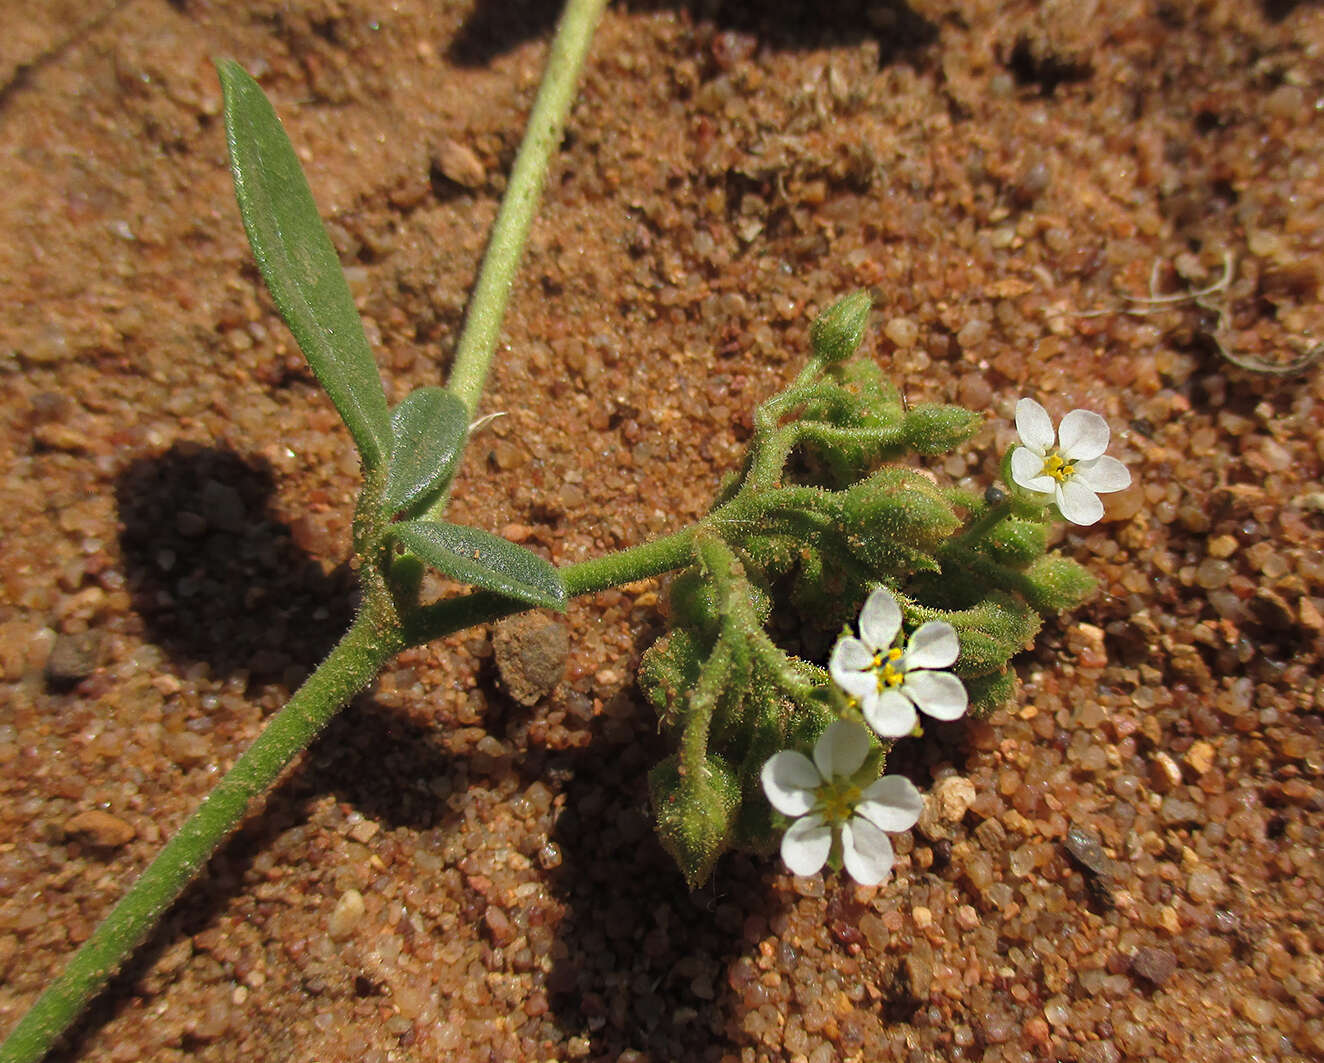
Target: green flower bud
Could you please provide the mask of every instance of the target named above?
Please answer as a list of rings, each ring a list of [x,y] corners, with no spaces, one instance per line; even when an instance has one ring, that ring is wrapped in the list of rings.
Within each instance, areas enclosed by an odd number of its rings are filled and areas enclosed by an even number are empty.
[[[815,319],[810,327],[810,337],[815,356],[829,364],[841,361],[852,355],[858,347],[863,337],[872,303],[872,296],[866,291],[861,290],[844,297]]]
[[[924,555],[931,555],[960,525],[960,521],[938,487],[927,478],[911,470],[887,466],[846,492],[842,507],[842,529],[854,554],[869,565],[887,571],[899,564],[914,564],[925,570],[936,569],[936,564]]]
[[[693,566],[680,573],[672,580],[668,596],[672,626],[676,628],[690,628],[699,634],[702,639],[708,642],[715,638],[721,621],[720,611],[713,587],[697,566]]]
[[[638,676],[639,687],[665,724],[671,725],[677,721],[700,672],[701,656],[694,637],[687,628],[675,628],[652,645],[642,656]]]
[[[1046,548],[1046,526],[1040,522],[1009,518],[1002,521],[989,532],[985,541],[990,554],[999,561],[1015,565],[1028,563],[1042,556]]]
[[[969,698],[969,708],[968,713],[972,718],[981,719],[986,717],[1011,698],[1014,692],[1016,679],[1015,672],[1008,668],[1002,671],[964,680]]]
[[[1072,559],[1059,556],[1046,556],[1032,564],[1024,573],[1026,582],[1025,595],[1030,604],[1042,614],[1074,608],[1086,599],[1096,586],[1095,578],[1084,568]]]
[[[697,889],[707,880],[717,860],[727,847],[740,803],[740,787],[736,776],[721,758],[709,755],[699,773],[685,773],[674,755],[662,761],[649,774],[649,785],[659,839],[681,869],[691,890]]]
[[[935,618],[946,620],[957,628],[961,652],[954,670],[963,680],[1001,670],[1012,657],[1022,650],[1037,634],[1041,626],[1040,618],[1034,610],[1010,595],[995,592],[974,606],[963,610],[939,613]]]
[[[902,435],[905,443],[918,453],[925,455],[937,455],[947,453],[972,437],[981,425],[982,419],[980,415],[959,406],[937,405],[923,405],[915,408],[908,412],[902,427]]]

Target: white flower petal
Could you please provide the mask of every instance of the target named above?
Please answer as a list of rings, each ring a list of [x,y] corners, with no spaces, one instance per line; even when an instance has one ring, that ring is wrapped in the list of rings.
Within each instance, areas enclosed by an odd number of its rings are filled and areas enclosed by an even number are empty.
[[[1089,461],[1098,458],[1106,451],[1110,437],[1110,430],[1105,418],[1091,411],[1078,409],[1069,412],[1063,419],[1059,428],[1060,451],[1068,462]]]
[[[859,623],[861,637],[864,643],[873,650],[889,648],[900,630],[902,621],[900,610],[893,595],[885,589],[879,587],[870,594],[861,611]]]
[[[783,837],[781,845],[781,855],[786,865],[794,874],[803,876],[816,874],[826,861],[831,848],[832,833],[821,815],[810,815],[796,820]]]
[[[937,669],[949,667],[955,662],[959,654],[959,642],[956,631],[951,624],[941,621],[931,621],[925,623],[913,633],[908,642],[902,660],[905,669]]]
[[[821,735],[815,745],[813,757],[818,771],[825,780],[851,776],[861,767],[869,751],[869,736],[863,727],[851,720],[838,720],[831,724]]]
[[[1052,494],[1056,483],[1052,477],[1043,474],[1044,457],[1024,446],[1016,448],[1012,453],[1010,462],[1012,481],[1021,487],[1034,492]]]
[[[856,815],[864,817],[880,829],[891,832],[902,832],[911,829],[917,821],[923,806],[923,797],[913,783],[901,776],[889,775],[877,780],[864,790],[856,807]]]
[[[813,763],[804,755],[795,751],[781,751],[765,762],[760,775],[762,786],[769,801],[776,810],[787,816],[803,816],[811,809],[816,799],[816,791],[822,780]]]
[[[912,699],[921,711],[939,720],[948,721],[954,720],[964,715],[968,706],[968,696],[962,681],[950,672],[922,670],[907,673],[902,689],[905,694]]]
[[[875,697],[865,701],[862,707],[862,712],[870,726],[883,738],[896,738],[906,736],[913,730],[918,718],[913,703],[895,689],[887,689]]]
[[[869,698],[876,696],[878,683],[876,675],[871,671],[839,672],[832,672],[833,678],[846,694],[857,701],[862,703]]]
[[[1018,401],[1015,411],[1015,421],[1018,433],[1023,443],[1033,450],[1038,451],[1041,457],[1053,446],[1056,434],[1051,418],[1045,408],[1033,399],[1023,398]]]
[[[871,673],[873,658],[873,652],[860,640],[849,636],[839,639],[833,649],[829,662],[829,672],[833,679],[849,693],[858,698],[875,682]],[[859,686],[862,680],[867,681],[864,687]]]
[[[1078,478],[1074,476],[1058,486],[1055,499],[1063,518],[1072,523],[1082,526],[1094,525],[1103,515],[1105,509],[1097,494],[1088,486]]]
[[[844,866],[853,879],[862,886],[876,886],[888,878],[894,864],[893,848],[887,835],[867,820],[853,816],[842,828],[842,853]]]
[[[1131,474],[1122,462],[1109,456],[1102,456],[1092,461],[1078,463],[1075,468],[1075,477],[1096,493],[1107,493],[1124,489],[1131,484]]]

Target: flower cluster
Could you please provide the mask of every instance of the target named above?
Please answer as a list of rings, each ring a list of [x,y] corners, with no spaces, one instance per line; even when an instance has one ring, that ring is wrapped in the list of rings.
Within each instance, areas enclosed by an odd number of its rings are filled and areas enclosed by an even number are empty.
[[[876,777],[873,767],[866,767],[871,740],[867,729],[850,719],[839,719],[822,732],[810,758],[797,751],[780,751],[763,764],[761,786],[774,810],[793,820],[782,839],[781,855],[788,868],[797,875],[815,874],[834,855],[858,883],[876,886],[889,876],[895,859],[887,834],[909,830],[917,821],[923,801],[913,784],[898,776]],[[869,594],[859,616],[859,635],[844,634],[834,646],[828,665],[829,675],[844,694],[849,710],[856,710],[881,739],[898,739],[916,732],[920,713],[945,722],[964,716],[970,702],[963,682],[950,670],[961,654],[956,628],[944,621],[927,621],[904,638],[902,610],[894,594],[881,587]],[[1047,411],[1031,398],[1020,399],[1014,414],[1020,442],[1009,454],[1010,482],[1032,495],[1042,496],[1065,520],[1078,525],[1094,525],[1105,513],[1099,495],[1130,486],[1132,476],[1121,462],[1104,454],[1110,441],[1110,428],[1098,413],[1071,410],[1056,429]],[[989,529],[1007,513],[1006,509],[985,519]]]

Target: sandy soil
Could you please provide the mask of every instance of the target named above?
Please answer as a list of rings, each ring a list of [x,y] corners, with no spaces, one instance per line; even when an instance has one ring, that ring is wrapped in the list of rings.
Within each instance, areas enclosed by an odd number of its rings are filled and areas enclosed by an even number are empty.
[[[451,513],[569,563],[676,528],[698,513],[740,453],[753,407],[795,373],[813,313],[856,286],[874,286],[881,310],[867,344],[911,398],[961,401],[989,415],[979,439],[938,472],[988,482],[1018,395],[1104,412],[1137,479],[1100,525],[1062,540],[1102,581],[1098,599],[1050,628],[1022,661],[1019,701],[987,723],[949,725],[898,749],[892,765],[944,795],[883,889],[789,877],[773,862],[730,856],[693,896],[650,834],[644,771],[661,754],[654,720],[632,684],[637,657],[661,628],[655,583],[573,604],[564,681],[528,708],[503,693],[486,630],[405,655],[331,729],[217,858],[60,1052],[63,1060],[926,1060],[1292,1060],[1324,1055],[1324,692],[1319,679],[1324,638],[1324,374],[1252,374],[1219,355],[1283,365],[1319,341],[1324,228],[1324,7],[1292,0],[756,3],[638,1],[608,12],[528,254],[485,408],[507,411],[469,451]],[[212,56],[231,55],[259,75],[301,152],[382,362],[390,396],[440,380],[545,52],[555,3],[144,0],[9,5],[0,54],[0,542],[0,1029],[6,1029],[336,637],[353,604],[344,562],[357,467],[350,440],[313,384],[256,275],[230,191]],[[1214,286],[1231,255],[1230,281],[1195,303],[1145,304],[1131,298]]]

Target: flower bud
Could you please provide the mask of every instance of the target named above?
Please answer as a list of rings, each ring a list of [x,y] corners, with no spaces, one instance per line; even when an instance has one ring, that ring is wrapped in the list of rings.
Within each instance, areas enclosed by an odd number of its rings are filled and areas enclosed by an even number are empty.
[[[939,455],[950,451],[973,436],[980,426],[982,418],[977,414],[958,406],[924,405],[909,411],[902,427],[902,436],[907,445],[922,455]]]
[[[1045,556],[1034,563],[1025,571],[1026,587],[1025,591],[1027,599],[1034,608],[1045,615],[1077,607],[1094,590],[1097,584],[1093,576],[1080,564],[1069,558],[1058,556]]]
[[[872,303],[872,297],[867,291],[859,290],[841,299],[814,320],[810,329],[810,337],[815,356],[830,364],[841,361],[853,354],[862,340]]]
[[[660,841],[680,867],[691,889],[696,889],[707,880],[718,858],[727,847],[740,801],[739,783],[730,769],[720,758],[710,755],[704,758],[700,774],[684,773],[676,757],[667,757],[649,773],[649,785]]]

